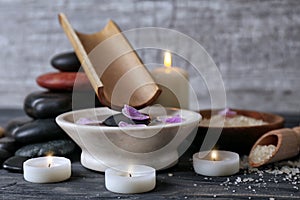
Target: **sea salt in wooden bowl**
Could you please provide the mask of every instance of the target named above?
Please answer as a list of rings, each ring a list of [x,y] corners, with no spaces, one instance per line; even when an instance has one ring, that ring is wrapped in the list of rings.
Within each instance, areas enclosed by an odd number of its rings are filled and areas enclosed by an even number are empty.
[[[90,169],[103,172],[106,168],[119,165],[130,164],[141,164],[153,167],[157,170],[167,168],[174,165],[177,161],[181,152],[177,150],[187,149],[192,142],[188,142],[189,138],[194,138],[197,132],[197,128],[202,116],[199,113],[187,110],[169,108],[161,109],[163,107],[150,107],[140,110],[143,113],[147,114],[154,119],[159,116],[169,116],[180,115],[183,120],[182,122],[169,124],[160,123],[143,127],[110,127],[102,125],[83,125],[75,123],[79,118],[88,118],[93,120],[102,121],[112,115],[120,113],[105,107],[88,109],[69,112],[58,116],[56,119],[57,124],[82,148],[81,161],[82,165]]]
[[[256,111],[235,109],[230,109],[238,114],[267,122],[267,124],[248,126],[223,127],[218,127],[216,126],[210,127],[199,124],[198,132],[196,137],[193,143],[193,146],[198,146],[199,150],[208,131],[210,129],[209,134],[218,134],[221,130],[221,134],[214,148],[237,152],[241,154],[249,154],[251,149],[254,144],[261,136],[269,131],[283,127],[284,120],[281,116],[269,113],[260,112]],[[218,114],[219,110],[203,110],[199,112],[202,115],[203,119],[207,119],[214,115]]]

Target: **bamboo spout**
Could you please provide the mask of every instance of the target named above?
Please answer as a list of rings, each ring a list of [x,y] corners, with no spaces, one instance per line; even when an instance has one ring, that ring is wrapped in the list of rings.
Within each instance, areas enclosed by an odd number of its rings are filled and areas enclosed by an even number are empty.
[[[300,144],[299,137],[300,133],[295,131],[295,130],[286,128],[282,128],[284,129],[279,129],[271,131],[267,133],[257,140],[257,141],[253,146],[250,152],[249,157],[249,164],[254,167],[258,167],[263,165],[266,164],[282,160],[293,157],[299,154],[300,148]],[[270,157],[259,162],[254,162],[254,156],[258,156],[253,154],[255,149],[258,145],[273,145],[276,147],[275,150]],[[296,130],[298,130],[300,130],[300,128]]]
[[[85,34],[74,30],[64,14],[59,14],[59,20],[61,25],[72,45],[76,53],[91,84],[101,103],[107,106],[112,107],[117,109],[123,107],[124,104],[128,104],[134,107],[139,108],[149,105],[157,99],[161,91],[140,59],[118,27],[111,19],[106,26],[99,32],[92,34]]]

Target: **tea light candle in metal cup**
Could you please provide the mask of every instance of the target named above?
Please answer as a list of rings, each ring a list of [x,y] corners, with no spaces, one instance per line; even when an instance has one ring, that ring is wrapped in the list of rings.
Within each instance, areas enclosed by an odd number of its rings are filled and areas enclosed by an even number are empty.
[[[111,168],[106,169],[105,172],[105,185],[108,190],[112,192],[126,194],[141,193],[150,191],[154,189],[156,184],[156,173],[154,168],[144,165],[129,165],[125,166],[118,166]]]
[[[193,166],[196,173],[207,176],[228,176],[236,173],[239,172],[239,156],[237,153],[226,151],[220,151],[215,150],[211,151],[204,151],[196,153],[193,156]]]
[[[24,177],[25,180],[29,182],[38,183],[49,183],[60,182],[69,179],[71,175],[71,163],[69,159],[63,157],[47,156],[46,157],[42,157],[34,158],[28,160],[23,163]]]

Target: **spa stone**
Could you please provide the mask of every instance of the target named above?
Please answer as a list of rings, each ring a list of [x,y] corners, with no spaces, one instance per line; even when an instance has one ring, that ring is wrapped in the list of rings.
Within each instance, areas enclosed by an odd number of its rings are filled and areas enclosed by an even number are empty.
[[[14,153],[17,148],[19,148],[20,145],[16,142],[14,138],[10,137],[2,137],[4,138],[0,138],[0,149],[2,149],[12,153]]]
[[[92,90],[92,87],[87,77],[84,72],[77,72],[79,73],[73,72],[60,72],[58,73],[47,73],[39,76],[36,80],[37,84],[42,87],[52,91],[72,91],[74,86],[76,90],[83,91],[88,90]]]
[[[15,138],[17,142],[28,144],[31,143],[41,142],[58,139],[66,138],[68,137],[62,129],[56,124],[55,119],[37,119],[30,123],[28,123],[17,129],[15,133]]]
[[[35,118],[43,119],[48,118],[54,118],[60,114],[72,110],[72,93],[64,92],[58,93],[60,92],[36,92],[29,94],[25,99],[24,106],[24,110],[28,116]]]
[[[11,153],[3,149],[0,149],[0,164],[2,167],[2,164],[5,160],[11,156]]]
[[[4,161],[3,166],[3,168],[12,172],[22,173],[23,171],[23,163],[30,158],[17,156],[13,156]]]
[[[32,119],[27,117],[19,117],[21,118],[16,118],[8,122],[7,126],[5,128],[5,136],[12,137],[14,137],[16,131],[22,126],[30,122],[32,122]]]
[[[64,53],[58,54],[54,56],[51,60],[51,65],[55,68],[63,72],[77,72],[79,69],[81,65],[81,64],[76,55],[75,52],[66,52]]]
[[[76,147],[75,143],[70,140],[52,140],[54,141],[50,141],[42,143],[30,144],[22,147],[15,152],[15,156],[29,157],[33,157],[46,156],[50,154],[54,156],[62,156],[67,157],[74,151]]]

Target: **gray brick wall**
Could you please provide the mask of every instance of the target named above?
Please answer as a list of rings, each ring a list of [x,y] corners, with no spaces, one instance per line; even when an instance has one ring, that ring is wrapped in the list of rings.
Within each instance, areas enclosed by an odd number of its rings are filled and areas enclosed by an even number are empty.
[[[300,73],[299,69],[300,57],[300,2],[296,0],[251,1],[241,0],[221,0],[215,1],[207,0],[177,1],[157,0],[159,1],[133,0],[113,1],[109,0],[101,1],[92,0],[86,1],[72,0],[74,1],[0,0],[0,50],[1,67],[0,76],[0,107],[22,107],[26,94],[36,90],[43,90],[35,84],[35,77],[46,72],[56,71],[50,66],[49,60],[55,54],[72,49],[58,23],[57,15],[60,11],[66,13],[74,27],[83,32],[91,33],[100,30],[106,23],[109,18],[115,20],[123,30],[148,26],[171,28],[186,34],[202,44],[215,61],[221,72],[226,88],[228,105],[233,107],[277,112],[284,111],[300,113]],[[201,108],[209,107],[209,100],[208,92],[204,89],[199,91],[199,101]],[[160,58],[159,54],[150,50],[138,52],[146,62]],[[183,62],[183,67],[188,68]]]

